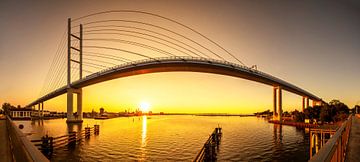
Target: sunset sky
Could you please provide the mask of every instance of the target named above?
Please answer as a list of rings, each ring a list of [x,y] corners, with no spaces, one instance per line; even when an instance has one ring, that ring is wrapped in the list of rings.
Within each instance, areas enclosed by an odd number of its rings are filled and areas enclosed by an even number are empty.
[[[220,44],[248,66],[257,65],[258,69],[282,79],[306,90],[318,96],[328,102],[333,99],[339,99],[352,108],[356,104],[360,104],[360,3],[355,1],[237,1],[141,1],[86,1],[82,0],[72,1],[54,1],[50,2],[43,0],[33,1],[21,0],[17,1],[3,0],[0,5],[0,103],[9,102],[15,105],[26,105],[38,98],[46,76],[67,24],[67,18],[74,18],[101,11],[127,9],[151,12],[173,19],[193,28]],[[83,89],[83,111],[98,110],[102,106],[108,111],[122,111],[129,108],[134,109],[144,102],[150,104],[150,110],[157,112],[236,113],[250,113],[272,109],[272,87],[242,79],[226,76],[211,74],[187,72],[167,72],[133,76],[114,80],[90,86]],[[283,111],[301,109],[301,97],[284,91],[283,96]],[[62,95],[45,103],[45,109],[61,111],[66,111],[66,96]]]

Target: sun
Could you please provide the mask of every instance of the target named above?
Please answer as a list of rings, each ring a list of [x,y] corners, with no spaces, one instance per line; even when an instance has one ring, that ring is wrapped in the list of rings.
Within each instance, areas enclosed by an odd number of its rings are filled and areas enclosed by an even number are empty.
[[[150,108],[150,104],[147,102],[141,102],[139,106],[141,111],[144,112],[149,112]]]

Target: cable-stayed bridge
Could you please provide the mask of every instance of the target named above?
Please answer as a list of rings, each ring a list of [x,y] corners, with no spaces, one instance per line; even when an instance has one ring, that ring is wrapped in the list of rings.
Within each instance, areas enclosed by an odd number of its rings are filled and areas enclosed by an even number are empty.
[[[269,74],[259,71],[256,66],[248,67],[231,53],[214,41],[197,31],[177,21],[155,14],[141,11],[125,10],[117,10],[96,13],[80,17],[72,20],[68,18],[68,25],[57,51],[46,78],[39,98],[29,104],[29,108],[38,105],[38,110],[43,109],[43,102],[63,94],[67,93],[67,122],[82,122],[82,88],[87,86],[114,79],[128,76],[159,72],[185,71],[196,72],[211,73],[231,76],[250,80],[268,85],[273,86],[274,110],[274,115],[276,119],[281,121],[282,109],[282,90],[284,90],[303,96],[303,101],[302,108],[308,107],[310,98],[313,102],[313,105],[322,104],[323,102],[319,97],[305,90],[283,80]],[[73,94],[77,93],[77,112],[78,116],[73,116]]]

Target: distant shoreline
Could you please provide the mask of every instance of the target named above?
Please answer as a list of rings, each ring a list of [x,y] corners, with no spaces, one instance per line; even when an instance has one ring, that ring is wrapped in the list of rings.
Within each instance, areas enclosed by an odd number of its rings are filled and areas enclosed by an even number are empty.
[[[253,114],[219,114],[213,113],[215,114],[209,113],[165,113],[161,115],[188,115],[203,116],[238,116],[243,117],[256,116]],[[152,114],[155,115],[159,115],[157,114]]]

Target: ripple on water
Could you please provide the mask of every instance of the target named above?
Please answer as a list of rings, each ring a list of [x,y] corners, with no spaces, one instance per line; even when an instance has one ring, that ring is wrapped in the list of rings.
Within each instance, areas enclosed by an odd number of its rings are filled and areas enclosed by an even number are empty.
[[[51,161],[160,161],[191,161],[196,155],[215,127],[219,124],[223,129],[223,135],[218,154],[218,161],[308,161],[308,137],[303,130],[288,126],[282,126],[270,124],[263,120],[255,117],[216,117],[194,116],[153,116],[149,119],[145,117],[119,118],[101,121],[90,119],[84,119],[83,128],[87,125],[92,125],[96,123],[100,125],[100,135],[93,136],[76,147],[69,149],[65,148],[56,150]],[[68,130],[65,120],[61,119],[57,120],[47,120],[43,125],[29,122],[24,122],[27,131],[53,135],[61,135]],[[32,139],[42,137],[38,134],[28,137]]]

